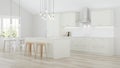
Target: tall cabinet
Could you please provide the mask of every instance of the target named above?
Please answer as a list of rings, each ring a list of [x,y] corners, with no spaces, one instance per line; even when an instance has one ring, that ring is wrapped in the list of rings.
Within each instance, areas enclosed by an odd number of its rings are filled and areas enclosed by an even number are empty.
[[[63,30],[67,27],[75,27],[76,25],[75,20],[76,22],[76,13],[74,12],[65,12],[63,13],[55,13],[54,16],[54,20],[48,20],[47,23],[47,37],[54,37],[52,36],[56,37],[60,37],[65,35],[65,30]]]

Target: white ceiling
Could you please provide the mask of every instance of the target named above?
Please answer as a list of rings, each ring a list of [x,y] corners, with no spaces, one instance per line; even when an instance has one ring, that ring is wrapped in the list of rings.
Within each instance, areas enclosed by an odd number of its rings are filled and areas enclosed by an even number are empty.
[[[76,11],[81,10],[79,9],[83,7],[96,8],[107,8],[116,7],[120,6],[120,0],[55,0],[55,10],[56,12],[71,11]],[[40,9],[39,10],[40,6],[39,8],[40,2],[40,0],[21,0],[21,3],[22,7],[23,7],[32,13],[35,14],[39,13]],[[13,0],[17,3],[18,3],[18,0]]]

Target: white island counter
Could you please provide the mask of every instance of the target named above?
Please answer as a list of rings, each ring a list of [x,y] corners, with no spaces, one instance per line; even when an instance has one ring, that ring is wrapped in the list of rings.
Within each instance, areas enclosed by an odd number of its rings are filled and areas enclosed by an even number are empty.
[[[29,41],[36,42],[43,41],[47,41],[47,57],[50,58],[57,59],[61,58],[70,57],[70,42],[71,44],[70,38],[27,38],[24,40]]]
[[[57,59],[60,58],[70,57],[70,39],[68,38],[58,38],[54,39],[49,39],[48,42],[48,48],[47,46],[48,50],[47,48],[48,52],[48,57]]]

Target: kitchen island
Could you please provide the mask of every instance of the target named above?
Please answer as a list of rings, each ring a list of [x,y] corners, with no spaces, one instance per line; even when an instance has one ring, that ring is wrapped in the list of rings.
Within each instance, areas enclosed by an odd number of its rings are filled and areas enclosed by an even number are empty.
[[[47,49],[46,47],[47,54],[48,59],[49,58],[58,59],[68,57],[70,57],[70,41],[71,43],[70,38],[65,37],[63,38],[25,38],[25,41],[37,42],[46,41],[47,43]]]

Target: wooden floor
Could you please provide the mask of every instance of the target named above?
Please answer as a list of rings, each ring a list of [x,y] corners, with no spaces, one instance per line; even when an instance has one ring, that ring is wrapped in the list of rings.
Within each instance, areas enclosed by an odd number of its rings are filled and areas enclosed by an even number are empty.
[[[35,59],[36,58],[32,57],[33,58],[25,56],[21,55],[11,54],[0,53],[0,68],[120,68],[120,59],[119,57],[111,56],[103,56],[91,54],[85,53],[73,52],[72,51],[71,56],[70,58],[56,59],[57,60],[50,59],[46,59],[40,60],[39,58]]]

